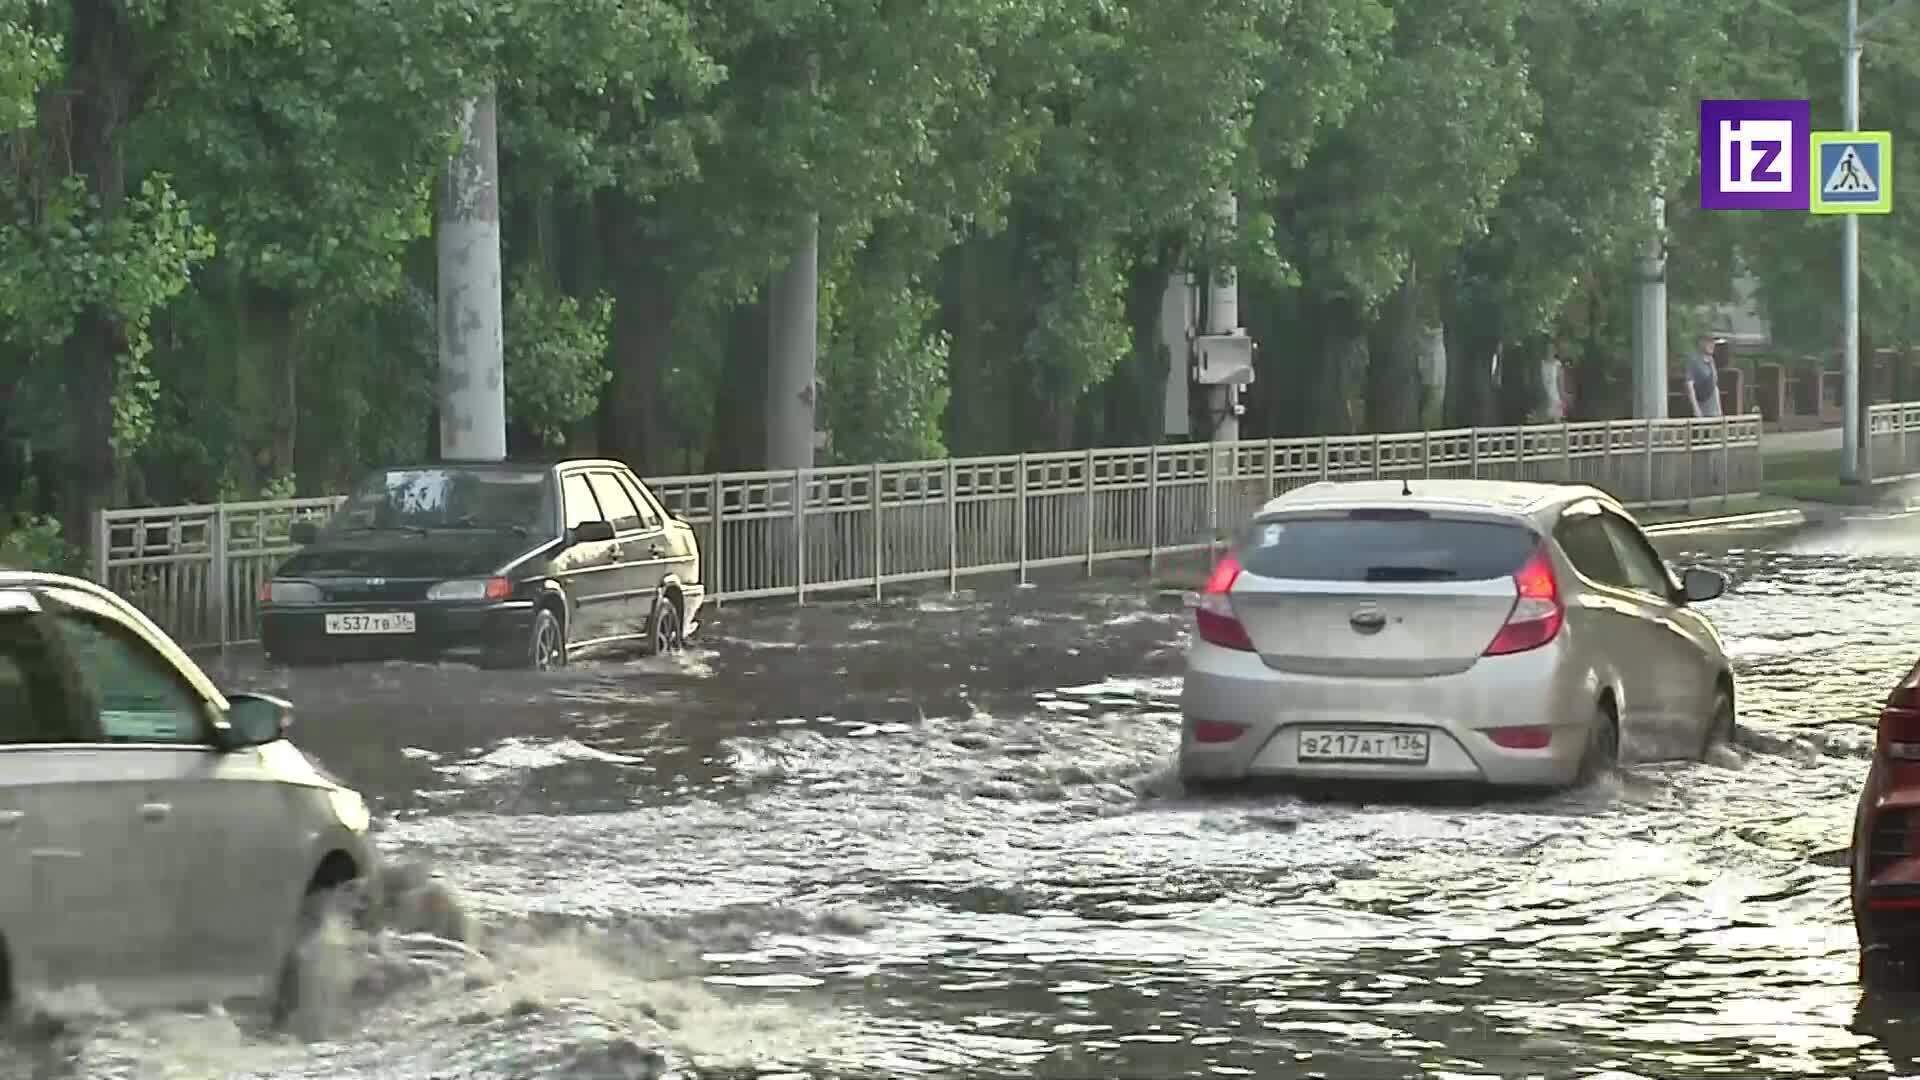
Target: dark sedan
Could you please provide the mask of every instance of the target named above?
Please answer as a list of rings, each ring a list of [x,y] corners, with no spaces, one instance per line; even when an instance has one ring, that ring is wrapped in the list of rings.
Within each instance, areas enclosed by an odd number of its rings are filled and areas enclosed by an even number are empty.
[[[296,524],[292,539],[303,546],[260,589],[262,640],[269,657],[288,664],[468,654],[487,666],[557,669],[580,649],[634,642],[649,652],[678,650],[694,627],[704,598],[698,545],[692,528],[667,512],[639,478],[618,461],[588,459],[549,464],[455,463],[380,469],[369,475],[325,525]]]

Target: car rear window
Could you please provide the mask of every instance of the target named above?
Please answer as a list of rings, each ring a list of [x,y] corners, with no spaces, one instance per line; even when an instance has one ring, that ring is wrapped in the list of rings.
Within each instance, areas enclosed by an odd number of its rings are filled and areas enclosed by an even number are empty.
[[[1515,573],[1538,546],[1539,538],[1521,525],[1432,515],[1423,510],[1354,510],[1343,514],[1256,520],[1244,531],[1236,550],[1246,571],[1265,577],[1302,580],[1395,582],[1399,581],[1487,580]]]

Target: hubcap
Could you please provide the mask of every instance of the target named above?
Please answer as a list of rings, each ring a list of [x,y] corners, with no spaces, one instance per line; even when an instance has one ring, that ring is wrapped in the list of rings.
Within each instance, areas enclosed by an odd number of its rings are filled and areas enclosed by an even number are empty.
[[[535,646],[535,666],[540,670],[549,670],[554,667],[559,655],[559,646],[557,626],[551,619],[542,619],[537,632]]]

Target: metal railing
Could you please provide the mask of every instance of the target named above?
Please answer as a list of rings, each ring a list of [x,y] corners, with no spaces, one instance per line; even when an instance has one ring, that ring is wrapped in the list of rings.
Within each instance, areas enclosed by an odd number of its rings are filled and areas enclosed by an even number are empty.
[[[1477,478],[1589,483],[1640,507],[1684,506],[1758,492],[1761,478],[1759,416],[1709,419],[1632,420],[1387,434],[1168,445],[777,471],[660,477],[647,482],[664,504],[698,531],[709,595],[726,600],[864,590],[878,597],[886,585],[943,581],[951,590],[963,577],[994,572],[1025,577],[1037,568],[1144,559],[1210,548],[1268,498],[1310,482],[1375,478]],[[95,576],[137,604],[185,645],[242,643],[256,637],[256,589],[281,559],[299,549],[288,537],[293,521],[325,519],[345,497],[107,510],[95,522]],[[1920,404],[1878,407],[1872,433],[1902,463],[1919,460]]]

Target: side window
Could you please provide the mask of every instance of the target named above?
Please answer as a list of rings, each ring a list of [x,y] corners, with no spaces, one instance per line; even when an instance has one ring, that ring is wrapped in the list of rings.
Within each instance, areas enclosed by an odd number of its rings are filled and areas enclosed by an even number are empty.
[[[588,475],[595,494],[608,515],[608,519],[617,532],[628,532],[638,529],[640,521],[639,514],[632,501],[610,473],[596,472]]]
[[[1612,513],[1603,513],[1601,519],[1620,563],[1632,588],[1665,599],[1671,598],[1673,585],[1662,561],[1645,540],[1636,527],[1626,520]]]
[[[106,742],[201,744],[208,738],[206,703],[165,656],[122,627],[81,614],[65,612],[57,617],[58,630],[82,685],[97,712],[100,730]]]
[[[71,743],[97,743],[101,738],[90,714],[83,710],[84,697],[73,684],[73,673],[65,660],[65,653],[51,637],[56,630],[47,616],[33,615],[0,615],[0,744]]]
[[[565,477],[563,484],[563,492],[565,508],[564,526],[569,529],[588,521],[605,520],[583,475],[573,474]]]
[[[1619,588],[1631,588],[1629,580],[1620,563],[1599,516],[1591,513],[1564,516],[1554,530],[1555,539],[1580,573],[1593,581]]]
[[[661,528],[663,523],[661,513],[650,492],[636,482],[632,477],[620,475],[619,480],[622,487],[630,496],[640,515],[642,531],[650,531]]]

